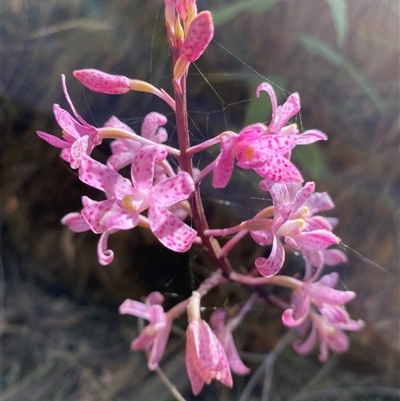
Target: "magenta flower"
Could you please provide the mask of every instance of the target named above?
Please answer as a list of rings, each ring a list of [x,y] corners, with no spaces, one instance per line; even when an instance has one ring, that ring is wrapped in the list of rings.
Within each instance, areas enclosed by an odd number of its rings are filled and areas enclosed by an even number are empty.
[[[302,355],[310,353],[319,341],[320,353],[319,358],[321,362],[325,362],[328,358],[330,348],[335,353],[341,353],[347,351],[349,347],[349,342],[348,337],[344,331],[359,331],[365,326],[362,320],[355,321],[350,318],[343,305],[353,299],[356,295],[351,291],[340,291],[330,288],[335,285],[338,279],[337,273],[333,273],[322,277],[320,281],[315,283],[305,283],[302,288],[296,291],[298,295],[294,299],[291,309],[286,310],[282,316],[283,323],[289,327],[298,326],[301,334],[305,333],[311,322],[312,327],[308,337],[305,341],[296,340],[293,344],[295,351]],[[311,309],[311,303],[318,308],[319,313]]]
[[[313,217],[309,216],[309,209],[305,205],[307,201],[311,196],[316,185],[312,182],[308,182],[301,188],[296,184],[289,185],[279,184],[268,186],[274,205],[274,216],[273,220],[260,217],[252,220],[249,226],[258,227],[250,230],[251,237],[259,244],[264,245],[272,244],[271,252],[268,258],[258,257],[255,263],[257,268],[261,275],[268,277],[275,275],[283,265],[285,254],[284,247],[279,238],[284,237],[287,244],[296,249],[302,251],[318,252],[325,249],[330,245],[339,243],[339,238],[330,231],[330,227],[324,226],[324,228],[316,227],[311,224]],[[262,181],[259,186],[264,189]],[[322,223],[323,218],[319,219]]]
[[[322,305],[320,308],[321,315],[312,313],[312,321],[313,327],[309,337],[304,343],[296,342],[293,345],[295,350],[301,354],[308,353],[316,342],[314,339],[314,332],[316,332],[320,348],[320,353],[319,358],[321,362],[325,362],[328,358],[330,348],[333,352],[340,353],[346,352],[349,348],[349,340],[345,331],[358,331],[364,328],[365,324],[362,320],[352,320],[344,307],[326,305]]]
[[[65,96],[74,114],[75,118],[70,115],[66,110],[62,109],[59,105],[55,104],[53,108],[54,115],[58,124],[62,128],[64,140],[41,131],[37,131],[38,136],[53,146],[62,149],[61,155],[62,159],[69,163],[72,169],[78,168],[82,159],[86,155],[90,155],[94,147],[101,143],[101,139],[96,128],[86,122],[77,112],[70,98],[66,87],[65,76],[62,74],[62,85]]]
[[[164,311],[161,305],[163,301],[163,296],[158,292],[153,292],[148,295],[144,304],[140,302],[128,299],[123,302],[119,309],[120,314],[129,314],[147,320],[151,323],[146,326],[137,338],[131,342],[131,349],[138,350],[143,349],[148,351],[148,369],[155,370],[164,353],[171,329],[172,323],[168,316]]]
[[[323,304],[334,306],[342,306],[355,298],[356,294],[352,291],[341,291],[333,288],[338,282],[339,276],[336,272],[331,274],[325,275],[317,282],[304,282],[298,289],[293,292],[292,299],[292,303],[291,307],[285,310],[282,316],[282,321],[285,326],[290,327],[297,327],[306,321],[312,304],[316,305],[317,307]]]
[[[194,181],[187,172],[181,172],[174,176],[159,182],[153,186],[155,164],[165,159],[167,155],[166,149],[157,145],[144,147],[136,154],[131,167],[131,182],[108,167],[88,157],[83,158],[79,171],[79,178],[87,184],[104,192],[109,199],[92,204],[83,208],[82,215],[89,225],[92,231],[96,233],[102,233],[130,229],[136,226],[139,222],[139,215],[143,222],[145,218],[139,214],[148,209],[148,221],[150,228],[154,234],[164,246],[177,252],[185,252],[190,248],[196,235],[196,231],[184,223],[170,212],[167,208],[187,199],[194,190]]]
[[[221,152],[216,161],[213,178],[213,186],[216,188],[222,188],[227,185],[233,170],[235,157],[238,161],[237,166],[247,169],[251,168],[264,178],[274,182],[301,182],[303,179],[300,173],[297,169],[284,155],[289,152],[296,146],[296,135],[265,135],[267,128],[264,124],[258,123],[246,127],[235,136],[231,135],[222,136],[221,145]]]
[[[286,125],[290,119],[300,110],[300,101],[297,93],[292,94],[283,105],[278,107],[275,93],[271,85],[265,82],[258,86],[256,93],[259,97],[261,89],[267,91],[271,97],[272,107],[272,120],[269,126],[259,123],[253,124],[245,128],[236,135],[227,135],[222,137],[221,144],[221,152],[216,161],[213,178],[213,187],[222,188],[226,186],[232,174],[235,157],[237,161],[237,166],[244,169],[252,169],[271,185],[275,183],[295,183],[302,182],[303,178],[298,170],[289,160],[292,149],[298,145],[306,145],[321,140],[326,140],[327,136],[319,130],[307,130],[301,134],[295,125]]]
[[[187,342],[186,343],[186,366],[189,378],[191,383],[193,394],[196,395],[201,391],[205,383],[210,384],[211,380],[216,379],[228,387],[232,387],[232,377],[227,356],[223,347],[220,342],[207,323],[200,318],[200,294],[194,291],[188,307],[189,324],[186,333]]]
[[[121,138],[112,141],[111,146],[112,155],[108,158],[107,165],[116,171],[117,171],[131,164],[135,156],[144,145],[134,140]],[[161,114],[155,112],[151,112],[144,117],[141,129],[141,136],[156,143],[164,143],[168,138],[167,131],[162,126],[167,123],[167,118]],[[121,128],[133,133],[132,129],[117,118],[113,116],[105,123],[105,127]]]

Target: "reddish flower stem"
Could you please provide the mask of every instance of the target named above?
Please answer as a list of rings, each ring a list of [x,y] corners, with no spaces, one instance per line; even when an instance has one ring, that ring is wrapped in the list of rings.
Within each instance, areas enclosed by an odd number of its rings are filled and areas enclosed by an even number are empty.
[[[180,153],[179,160],[179,165],[182,171],[186,171],[193,176],[192,155],[187,153],[190,147],[187,112],[186,83],[187,72],[181,78],[179,83],[173,79],[173,84],[174,90],[176,122],[179,146]],[[202,240],[203,246],[208,254],[215,263],[217,267],[221,268],[227,278],[233,270],[228,259],[220,253],[221,247],[215,238],[202,234],[209,228],[205,214],[200,192],[200,188],[197,183],[196,188],[191,200],[192,208],[192,214],[194,226]],[[174,65],[178,57],[178,49],[171,47],[171,51]]]

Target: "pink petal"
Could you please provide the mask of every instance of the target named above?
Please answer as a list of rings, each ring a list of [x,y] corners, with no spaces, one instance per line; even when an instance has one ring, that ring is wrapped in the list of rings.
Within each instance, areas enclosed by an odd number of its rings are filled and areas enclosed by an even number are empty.
[[[272,121],[268,128],[269,132],[272,134],[279,134],[279,133],[283,127],[293,116],[299,112],[300,108],[300,99],[298,93],[292,93],[288,98],[285,103],[277,108],[276,113],[274,113],[272,117]]]
[[[319,309],[322,315],[326,318],[328,322],[335,325],[338,323],[344,323],[348,322],[350,318],[349,315],[343,307],[330,305],[331,304],[323,304]]]
[[[223,342],[224,347],[229,363],[231,370],[235,373],[239,375],[244,375],[249,374],[250,370],[242,361],[237,351],[231,332],[227,331],[225,340]]]
[[[313,250],[315,251],[322,250],[333,244],[336,244],[340,242],[340,239],[330,231],[322,229],[318,229],[310,232],[304,232],[304,231],[300,234],[293,237],[297,244],[307,250]]]
[[[304,292],[309,296],[316,302],[321,303],[326,303],[332,305],[343,305],[354,299],[357,295],[352,291],[341,291],[325,286],[321,285],[317,283],[304,283],[303,288]]]
[[[79,170],[79,177],[81,181],[108,194],[111,194],[121,200],[125,195],[134,193],[134,189],[128,180],[105,165],[88,157],[83,157]]]
[[[217,344],[218,341],[208,325],[205,321],[202,320],[198,321],[194,321],[189,323],[187,330],[187,338],[193,338],[193,346],[192,350],[193,354],[191,358],[194,364],[196,370],[208,385],[214,377],[215,379],[215,372],[218,362],[219,357],[218,353]]]
[[[317,213],[315,212],[330,210],[334,208],[335,206],[331,198],[327,192],[322,192],[324,193],[313,193],[307,201],[306,204],[312,214]]]
[[[125,130],[134,133],[134,131],[128,125],[124,123],[116,117],[114,116],[112,116],[105,122],[104,127],[108,127],[124,129]]]
[[[79,213],[73,212],[75,213],[70,213],[66,215],[61,219],[61,223],[64,225],[68,226],[69,229],[74,232],[84,232],[90,230],[90,228],[88,224],[84,218],[82,217],[81,213]]]
[[[284,155],[292,149],[295,145],[294,136],[290,135],[282,136],[284,135],[274,135],[266,135],[251,141],[238,141],[233,150],[238,161],[237,164],[240,168],[246,169],[258,167],[262,166],[271,154],[277,154]]]
[[[303,187],[298,190],[294,198],[293,203],[293,212],[297,211],[306,201],[311,195],[314,192],[315,188],[315,183],[313,182],[307,182]]]
[[[216,329],[223,329],[225,324],[226,312],[224,309],[218,308],[220,309],[215,310],[210,317],[209,320],[211,326]]]
[[[119,308],[119,313],[122,314],[129,314],[143,319],[150,320],[150,308],[149,306],[137,301],[129,299],[126,299],[121,305]]]
[[[305,292],[301,291],[296,291],[293,295],[292,308],[287,309],[283,312],[282,317],[282,322],[285,326],[290,327],[295,327],[299,326],[304,323],[308,316],[308,312],[310,307],[310,300],[309,296],[304,293]]]
[[[323,253],[324,263],[329,266],[335,266],[335,265],[347,262],[347,257],[342,251],[335,249],[327,249],[323,251]]]
[[[60,106],[56,104],[53,106],[53,110],[55,118],[59,126],[69,135],[75,138],[76,139],[78,139],[81,135],[78,128],[80,127],[70,114],[65,110],[60,107]]]
[[[194,181],[190,175],[186,172],[179,172],[177,175],[160,182],[151,189],[150,194],[150,202],[156,206],[169,207],[177,203],[187,199],[195,189]]]
[[[218,355],[218,363],[216,368],[217,372],[215,376],[215,379],[219,380],[221,383],[229,387],[233,387],[233,382],[230,368],[228,359],[224,349],[218,339],[215,338],[216,342],[217,349]]]
[[[81,83],[89,89],[98,92],[108,94],[122,94],[126,93],[130,91],[130,81],[127,77],[123,76],[110,74],[94,69],[83,69],[81,70],[75,70],[73,74]]]
[[[72,145],[70,151],[71,160],[70,165],[73,169],[79,168],[80,165],[83,157],[87,155],[89,150],[89,136],[85,135],[75,141]]]
[[[89,225],[93,232],[98,233],[102,233],[106,231],[117,230],[125,230],[133,228],[138,224],[139,214],[129,210],[125,210],[118,206],[115,199],[111,199],[95,203],[82,209],[82,215]]]
[[[168,138],[163,135],[159,135],[161,136],[157,139],[163,139],[161,140],[155,140],[159,128],[167,123],[167,118],[163,115],[159,113],[155,112],[150,112],[152,113],[147,114],[144,119],[141,128],[141,136],[159,143],[165,142]],[[161,131],[163,134],[167,132],[165,131]]]
[[[182,46],[180,50],[180,57],[187,61],[192,62],[198,59],[203,53],[213,37],[214,29],[211,12],[207,11],[201,11],[191,22],[188,31],[187,35]]]
[[[260,167],[254,168],[257,174],[266,179],[274,182],[281,183],[285,183],[300,182],[304,180],[297,168],[287,159],[285,157],[271,152],[270,154],[266,155],[264,165]]]
[[[275,237],[272,231],[273,230],[252,230],[251,229],[250,234],[254,241],[260,245],[265,246],[273,243]]]
[[[122,152],[110,156],[107,160],[107,166],[112,169],[112,170],[117,172],[118,171],[132,163],[134,156],[135,155],[130,152]]]
[[[36,131],[37,135],[51,145],[58,148],[67,148],[71,146],[71,143],[65,141],[53,135],[40,131]]]
[[[321,278],[317,283],[317,284],[330,287],[333,288],[338,283],[339,279],[340,278],[338,273],[336,272],[332,272],[332,273],[322,276]]]
[[[305,355],[310,353],[314,348],[317,343],[317,334],[316,330],[313,326],[312,329],[310,333],[308,338],[303,342],[299,340],[294,341],[293,343],[293,347],[296,352],[301,355]]]
[[[267,131],[267,127],[265,124],[261,123],[255,123],[245,127],[238,133],[237,138],[238,141],[245,141],[247,142],[256,140],[260,138],[262,134],[263,134]]]
[[[231,153],[222,153],[217,157],[213,173],[213,177],[212,184],[214,188],[224,188],[228,183],[231,177],[234,165],[234,159]]]
[[[187,332],[186,338],[187,336],[186,349],[186,358],[185,356],[186,367],[190,382],[192,387],[192,391],[194,395],[197,395],[202,389],[204,385],[205,381],[202,376],[197,369],[198,364],[198,360],[196,342],[195,336],[192,329],[189,330],[189,326]]]
[[[279,210],[284,204],[290,201],[289,197],[289,193],[286,185],[277,183],[271,186],[268,185],[269,189],[266,189],[270,192],[275,210]],[[265,182],[261,180],[260,184],[260,188],[263,189],[265,188]],[[291,209],[289,213],[291,213]]]
[[[114,255],[114,254],[112,250],[107,249],[107,243],[110,232],[107,231],[102,234],[98,242],[97,248],[98,260],[100,264],[104,266],[109,264],[113,261]]]
[[[341,330],[337,329],[335,329],[334,333],[329,333],[327,339],[329,348],[333,351],[337,353],[342,353],[348,350],[349,348],[349,339],[346,333]]]
[[[134,157],[131,168],[131,176],[133,185],[137,190],[142,191],[148,191],[152,188],[154,176],[154,168],[156,162],[166,158],[167,154],[166,148],[155,145],[143,146],[139,151]]]
[[[150,227],[153,233],[164,246],[176,252],[185,252],[189,250],[192,245],[197,233],[195,230],[188,226],[164,208],[153,205],[150,205],[148,212],[149,214]]]
[[[132,341],[131,345],[131,349],[136,351],[137,350],[145,350],[149,349],[152,345],[154,341],[154,335],[149,335],[148,330],[147,332],[146,327],[139,335],[139,336]]]
[[[265,277],[271,277],[277,274],[281,268],[283,264],[285,258],[285,254],[283,246],[279,239],[275,235],[274,239],[273,244],[270,255],[269,255],[268,259],[262,257],[256,258],[255,265],[260,274]]]
[[[327,135],[320,131],[315,129],[313,130],[308,130],[303,132],[303,133],[296,136],[296,144],[299,145],[305,145],[309,144],[314,143],[321,140],[328,140]]]
[[[155,305],[160,305],[162,304],[164,300],[164,296],[159,292],[155,291],[152,291],[146,298],[146,305],[150,305],[148,306]]]
[[[154,339],[148,358],[148,366],[150,370],[154,370],[158,367],[158,363],[161,359],[165,351],[166,346],[168,341],[171,328],[171,323],[166,323],[166,326],[158,332]]]
[[[305,229],[307,231],[314,231],[320,229],[324,229],[330,231],[332,231],[332,226],[327,218],[320,216],[316,215],[316,216],[309,217],[305,219],[306,224]]]

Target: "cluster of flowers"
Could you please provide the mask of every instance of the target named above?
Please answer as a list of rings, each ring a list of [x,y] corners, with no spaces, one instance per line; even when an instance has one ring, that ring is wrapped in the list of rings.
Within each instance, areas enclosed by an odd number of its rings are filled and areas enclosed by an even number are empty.
[[[146,319],[150,322],[132,343],[132,348],[147,350],[149,370],[156,370],[165,350],[173,321],[187,310],[188,316],[186,366],[194,395],[199,393],[204,384],[216,379],[232,387],[232,371],[237,374],[247,374],[249,370],[240,359],[233,340],[232,332],[241,322],[258,297],[253,293],[235,318],[226,321],[225,310],[217,309],[210,318],[211,328],[200,316],[201,298],[214,287],[229,281],[250,285],[274,284],[292,289],[292,298],[284,307],[282,322],[288,327],[297,327],[300,334],[310,333],[304,342],[297,340],[292,346],[301,354],[309,353],[319,342],[321,362],[327,360],[329,351],[342,352],[348,350],[348,338],[344,330],[360,330],[364,322],[352,320],[343,306],[355,297],[355,292],[333,289],[339,278],[336,273],[322,275],[323,267],[336,265],[345,261],[346,257],[340,250],[327,248],[341,241],[332,231],[338,221],[316,214],[335,207],[328,194],[315,192],[315,185],[312,181],[304,184],[302,175],[290,160],[291,152],[295,147],[327,139],[325,134],[317,130],[310,130],[300,133],[297,125],[288,123],[301,109],[298,93],[291,94],[284,104],[279,107],[273,87],[265,82],[258,86],[256,95],[265,90],[271,98],[272,112],[271,122],[248,125],[239,132],[226,131],[196,146],[190,146],[188,133],[185,95],[187,73],[190,63],[200,57],[212,39],[214,25],[209,11],[197,12],[195,0],[165,0],[165,13],[167,33],[174,65],[173,77],[174,97],[148,83],[91,69],[74,71],[74,76],[89,89],[106,94],[124,94],[131,90],[151,93],[165,101],[177,115],[178,149],[167,145],[166,117],[153,111],[144,118],[140,135],[113,115],[100,129],[90,125],[77,112],[68,94],[64,75],[61,80],[64,92],[73,114],[54,104],[54,117],[64,133],[62,139],[41,131],[37,132],[39,137],[61,150],[61,158],[77,171],[80,180],[104,193],[104,200],[96,201],[84,196],[82,210],[67,214],[61,222],[75,232],[92,231],[100,236],[97,249],[99,262],[104,266],[112,262],[114,255],[107,245],[109,235],[119,230],[127,230],[139,226],[149,229],[164,246],[176,252],[187,252],[194,244],[203,245],[216,264],[216,269],[190,297],[166,312],[162,308],[163,296],[159,293],[151,293],[144,303],[128,299],[120,306],[120,312]],[[260,177],[260,188],[269,193],[272,203],[249,220],[231,228],[209,229],[202,205],[199,184],[209,174],[213,173],[212,184],[215,188],[225,188],[230,179],[236,163],[237,168],[254,170]],[[235,273],[229,261],[229,252],[248,232],[258,245],[272,245],[270,256],[255,259],[255,270],[248,276]],[[304,257],[306,269],[302,279],[277,274],[283,266],[286,249],[296,250]],[[213,162],[200,171],[192,168],[192,155],[219,144],[220,152]],[[111,138],[111,155],[104,165],[91,157],[92,151],[106,138]],[[221,248],[215,237],[230,235],[230,239]],[[119,171],[130,165],[130,179],[122,176]],[[180,167],[176,172],[170,160],[176,158]],[[193,220],[194,228],[185,222],[190,215]]]

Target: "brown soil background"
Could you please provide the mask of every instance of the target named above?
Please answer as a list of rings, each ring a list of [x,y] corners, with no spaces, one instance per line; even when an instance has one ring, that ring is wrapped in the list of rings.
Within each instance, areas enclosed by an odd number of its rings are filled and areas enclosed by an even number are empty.
[[[97,264],[95,234],[72,235],[59,224],[62,215],[79,209],[82,194],[95,197],[99,194],[85,187],[58,157],[58,151],[36,138],[35,129],[60,134],[52,114],[53,102],[68,108],[61,91],[60,74],[64,72],[75,106],[90,123],[101,126],[113,113],[139,131],[141,118],[149,111],[170,112],[156,98],[134,93],[119,97],[89,93],[70,74],[77,68],[93,68],[150,81],[170,91],[171,68],[165,43],[162,1],[10,0],[2,2],[1,121],[0,141],[2,230],[1,311],[1,397],[2,401],[86,400],[141,401],[173,399],[157,376],[147,371],[144,354],[129,352],[129,344],[139,330],[135,318],[118,316],[117,307],[126,298],[139,299],[155,289],[164,293],[169,306],[187,296],[211,267],[198,249],[177,257],[159,246],[153,237],[139,229],[114,235],[110,243],[116,259],[108,268]],[[284,334],[279,312],[274,306],[258,303],[234,336],[254,374],[236,380],[233,391],[214,384],[195,399],[212,400],[399,400],[399,42],[399,6],[397,0],[347,0],[347,32],[343,46],[339,46],[328,2],[317,0],[278,0],[265,11],[242,11],[226,23],[216,26],[215,40],[197,65],[218,93],[217,97],[194,67],[190,70],[189,89],[193,141],[216,135],[228,127],[236,131],[260,109],[253,106],[255,86],[263,80],[255,71],[283,87],[288,93],[299,91],[302,103],[301,124],[305,129],[317,128],[329,134],[329,142],[317,145],[311,153],[295,152],[294,157],[307,179],[316,181],[318,191],[328,190],[337,205],[333,214],[341,220],[336,232],[346,246],[349,263],[340,267],[341,287],[357,291],[358,297],[349,307],[352,317],[366,321],[365,331],[351,334],[351,350],[346,354],[332,357],[326,365],[319,365],[316,354],[299,358],[288,345],[270,367],[259,367]],[[223,193],[211,190],[209,183],[203,186],[212,226],[233,225],[252,214],[265,200],[239,177]],[[192,399],[184,365],[184,319],[174,331],[161,368],[188,400]],[[247,290],[234,286],[215,292],[206,300],[208,314],[217,305],[232,309],[249,295]],[[306,49],[298,40],[304,35],[320,41],[342,57],[341,64]],[[248,240],[233,255],[235,267],[250,266],[257,250]],[[218,9],[231,1],[199,1],[199,9]],[[104,143],[95,156],[104,160],[109,149]],[[174,124],[171,117],[167,129],[174,144]],[[243,393],[250,381],[256,382],[250,395]],[[296,260],[288,260],[296,268]]]

